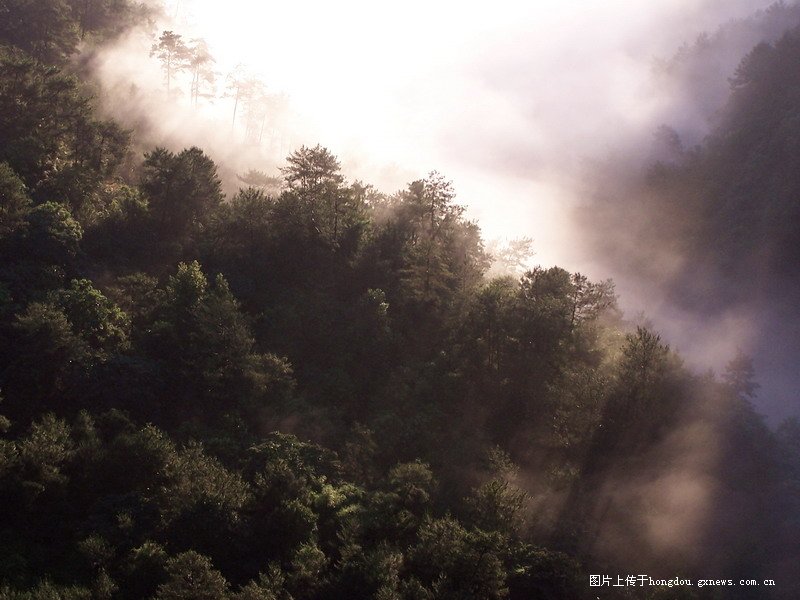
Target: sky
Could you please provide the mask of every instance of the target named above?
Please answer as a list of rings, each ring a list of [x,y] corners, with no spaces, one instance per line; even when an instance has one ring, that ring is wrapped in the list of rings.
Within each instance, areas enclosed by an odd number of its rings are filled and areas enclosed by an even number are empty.
[[[569,245],[569,207],[579,200],[563,184],[564,177],[597,154],[615,136],[655,121],[666,100],[648,85],[654,58],[671,56],[679,45],[729,18],[744,16],[769,2],[727,0],[642,2],[621,0],[499,1],[490,4],[421,0],[393,3],[358,0],[273,2],[238,0],[173,0],[167,7],[176,23],[209,41],[221,73],[241,62],[260,75],[272,91],[287,94],[295,117],[289,127],[292,145],[322,143],[341,158],[345,172],[390,193],[435,169],[454,181],[460,202],[467,205],[488,238],[534,237],[537,262],[592,270]]]

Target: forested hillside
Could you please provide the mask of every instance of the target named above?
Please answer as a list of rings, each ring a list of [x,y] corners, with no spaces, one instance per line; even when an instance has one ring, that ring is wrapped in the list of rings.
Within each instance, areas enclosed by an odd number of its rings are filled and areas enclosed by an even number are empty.
[[[678,86],[690,106],[705,115],[703,120],[678,106],[658,131],[645,133],[652,142],[651,161],[638,157],[608,162],[589,178],[586,208],[579,217],[588,252],[613,268],[622,287],[633,281],[651,303],[668,307],[666,320],[682,322],[687,331],[704,330],[709,338],[705,343],[690,340],[683,334],[682,348],[699,347],[707,354],[717,354],[705,364],[721,364],[714,346],[721,339],[748,349],[762,378],[763,392],[756,404],[777,422],[797,412],[798,371],[795,358],[799,350],[797,305],[800,300],[798,182],[796,143],[798,132],[798,83],[795,69],[800,59],[800,7],[777,4],[747,21],[729,24],[710,36],[703,36],[663,65],[662,78],[671,86]],[[721,58],[746,33],[751,38],[768,40],[749,48],[736,68],[730,68],[725,97],[719,98]],[[704,75],[713,82],[702,84]]]
[[[773,43],[760,43],[743,58],[731,80],[728,98],[712,118],[713,130],[699,145],[686,145],[677,131],[664,126],[656,134],[660,160],[651,165],[645,177],[635,181],[627,195],[605,189],[606,202],[596,201],[591,207],[596,231],[605,231],[605,226],[596,227],[596,219],[609,226],[619,220],[622,213],[630,215],[629,243],[643,248],[633,261],[617,257],[620,263],[650,275],[652,279],[666,279],[675,302],[712,308],[777,295],[778,289],[796,298],[798,291],[798,192],[799,188],[796,145],[798,137],[798,81],[795,67],[800,59],[800,28],[791,29]],[[701,44],[676,57],[674,69],[681,70],[682,62],[702,64],[707,49]],[[672,255],[672,268],[664,268],[664,254]],[[658,241],[648,247],[640,242],[645,239]],[[758,272],[758,281],[748,281]]]
[[[723,375],[696,374],[651,330],[628,323],[617,308],[613,284],[551,266],[489,279],[492,259],[446,177],[434,172],[390,196],[346,176],[334,154],[320,146],[298,148],[277,174],[242,174],[254,186],[225,197],[215,161],[201,148],[131,150],[135,135],[102,115],[80,55],[108,42],[149,12],[125,0],[0,0],[0,543],[0,599],[375,599],[379,600],[596,598],[589,575],[776,580],[776,588],[603,587],[603,598],[795,598],[800,591],[795,565],[800,558],[800,424],[791,419],[773,433],[750,405],[758,386],[750,357],[735,355]],[[739,69],[727,131],[684,166],[663,166],[653,172],[653,184],[667,190],[736,151],[754,159],[767,142],[788,150],[756,170],[778,185],[774,211],[758,218],[765,228],[777,227],[762,259],[768,261],[796,241],[788,131],[768,103],[756,128],[748,107],[761,97],[782,106],[798,99],[768,86],[793,60],[796,33],[773,46],[756,48]],[[737,202],[735,179],[712,179],[715,213]],[[729,238],[707,231],[735,257],[763,239]]]

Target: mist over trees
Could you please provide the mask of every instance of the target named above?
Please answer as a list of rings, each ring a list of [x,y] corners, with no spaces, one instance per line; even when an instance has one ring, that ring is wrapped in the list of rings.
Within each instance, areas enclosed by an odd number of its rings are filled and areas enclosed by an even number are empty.
[[[798,264],[798,187],[795,151],[797,105],[795,99],[797,84],[792,65],[797,62],[800,18],[797,7],[778,4],[746,21],[730,23],[711,36],[703,36],[693,45],[684,47],[671,61],[664,62],[662,76],[682,86],[705,115],[705,126],[688,126],[676,116],[676,123],[666,123],[655,132],[649,159],[643,162],[638,157],[600,166],[588,180],[591,197],[580,217],[589,250],[603,262],[614,265],[618,272],[687,314],[723,319],[732,313],[754,323],[757,333],[745,343],[769,378],[767,390],[780,393],[780,401],[762,403],[763,410],[781,415],[792,414],[784,405],[795,401],[796,306],[800,295]],[[769,40],[754,44],[721,87],[719,81],[704,88],[698,79],[719,63],[721,55],[741,38]],[[698,138],[697,132],[707,127],[708,134]],[[701,94],[714,89],[707,98]],[[626,228],[616,227],[623,220]]]
[[[684,598],[794,598],[798,594],[800,425],[791,419],[772,432],[751,405],[759,389],[751,357],[735,355],[721,377],[691,372],[655,331],[625,321],[612,283],[541,265],[514,276],[489,277],[492,257],[447,177],[434,171],[390,195],[348,177],[334,153],[320,145],[295,149],[278,172],[243,172],[239,192],[225,196],[218,166],[202,148],[156,148],[132,157],[130,132],[101,116],[73,60],[81,44],[101,44],[119,34],[142,9],[131,3],[1,0],[0,14],[41,24],[24,36],[5,19],[0,24],[0,540],[0,598],[313,599],[377,598],[383,600],[593,598],[589,574],[775,579],[777,587],[681,589]],[[670,197],[688,181],[707,180],[708,196],[684,199],[736,219],[726,207],[747,201],[740,185],[776,185],[774,206],[750,237],[724,237],[714,224],[698,218],[702,233],[744,263],[751,248],[763,246],[770,272],[792,274],[782,263],[794,234],[791,109],[797,33],[749,53],[736,75],[729,113],[708,145],[652,170],[653,199]],[[167,30],[154,42],[169,94],[178,72],[191,77],[191,103],[203,96],[214,63],[201,44]],[[252,133],[263,127],[263,88],[245,75],[228,77],[228,92]],[[609,598],[674,598],[673,589],[603,588]],[[516,269],[530,252],[530,239],[507,248],[504,263]],[[719,164],[741,156],[752,168],[722,174]],[[699,260],[714,266],[699,243],[691,248]],[[753,152],[773,143],[777,157]]]

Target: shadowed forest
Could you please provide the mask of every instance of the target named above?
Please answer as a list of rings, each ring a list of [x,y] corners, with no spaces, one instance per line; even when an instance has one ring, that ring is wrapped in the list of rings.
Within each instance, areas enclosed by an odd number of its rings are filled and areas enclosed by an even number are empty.
[[[90,57],[133,27],[148,27],[157,9],[124,0],[0,0],[0,586],[2,600],[94,599],[333,600],[649,599],[796,598],[800,593],[800,422],[794,417],[771,429],[752,406],[760,388],[750,355],[734,354],[723,373],[696,373],[649,327],[627,319],[618,307],[614,285],[557,267],[525,267],[530,244],[523,240],[491,254],[448,178],[434,171],[390,195],[347,175],[333,152],[319,145],[292,150],[279,170],[242,172],[230,192],[208,148],[143,147],[153,136],[107,116]],[[658,288],[687,304],[705,302],[697,281],[725,281],[725,290],[798,298],[800,27],[756,47],[743,58],[711,135],[689,149],[671,129],[658,130],[661,148],[640,179],[615,182],[584,208],[583,218],[595,224],[597,250],[643,272],[660,260],[649,253],[657,246],[695,260],[691,279],[677,268]],[[191,103],[203,98],[209,57],[201,44],[186,45],[175,31],[153,32],[153,56],[163,64],[168,96],[176,65],[191,79]],[[735,585],[589,587],[589,575],[732,580]],[[237,107],[250,119],[247,136],[260,139],[276,98],[258,94],[232,86]],[[604,237],[625,215],[626,246]],[[761,287],[736,287],[756,271],[765,277]],[[775,580],[775,586],[739,587],[740,579]]]

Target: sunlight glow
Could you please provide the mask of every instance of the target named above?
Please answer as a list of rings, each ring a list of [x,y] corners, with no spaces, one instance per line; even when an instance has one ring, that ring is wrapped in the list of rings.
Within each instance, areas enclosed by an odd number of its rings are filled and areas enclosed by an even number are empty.
[[[182,0],[172,3],[176,28],[208,40],[222,74],[243,63],[262,78],[272,93],[287,93],[294,116],[289,145],[321,143],[340,157],[350,177],[362,178],[389,193],[434,169],[453,179],[461,201],[471,207],[487,237],[512,236],[553,237],[553,229],[564,225],[553,218],[555,205],[570,201],[545,180],[554,169],[582,161],[578,148],[589,149],[612,132],[649,122],[659,99],[647,96],[643,87],[655,55],[673,51],[683,39],[665,38],[664,21],[695,19],[679,35],[691,37],[710,24],[697,3],[681,0],[645,3],[628,0],[544,0],[522,3],[512,0],[484,3],[412,0],[398,4],[359,0],[263,3],[244,0]],[[753,2],[726,0],[729,11]],[[548,249],[554,260],[562,243]],[[708,5],[719,5],[723,0],[709,0]]]

